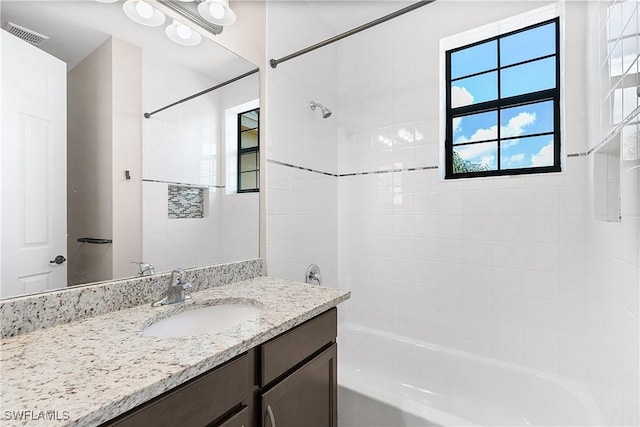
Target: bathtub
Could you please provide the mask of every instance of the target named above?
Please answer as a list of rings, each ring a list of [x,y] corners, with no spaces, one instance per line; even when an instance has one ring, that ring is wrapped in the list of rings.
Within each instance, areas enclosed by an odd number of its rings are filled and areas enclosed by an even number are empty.
[[[338,427],[399,427],[472,425],[497,426],[577,426],[602,425],[602,419],[597,410],[593,399],[586,385],[573,380],[481,356],[418,341],[355,325],[342,324],[339,331],[338,410]]]

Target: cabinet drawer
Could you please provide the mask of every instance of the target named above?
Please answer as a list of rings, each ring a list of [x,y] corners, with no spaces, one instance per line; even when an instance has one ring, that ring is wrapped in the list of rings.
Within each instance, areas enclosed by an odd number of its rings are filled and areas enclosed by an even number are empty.
[[[147,403],[116,420],[105,424],[110,427],[145,427],[149,426],[160,427],[203,427],[209,425],[215,420],[229,411],[235,406],[246,400],[249,393],[249,363],[247,355],[245,354],[166,393]]]
[[[329,343],[335,342],[337,331],[337,310],[334,308],[267,342],[260,347],[261,368],[260,373],[260,386],[266,385],[299,364]]]
[[[232,417],[224,422],[218,425],[217,427],[251,427],[249,424],[249,412],[247,407],[244,407],[242,410]]]

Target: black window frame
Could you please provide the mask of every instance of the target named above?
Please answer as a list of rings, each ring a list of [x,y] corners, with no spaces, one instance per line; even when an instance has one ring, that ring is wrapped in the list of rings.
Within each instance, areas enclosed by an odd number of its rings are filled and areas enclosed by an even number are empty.
[[[446,51],[446,129],[445,152],[445,179],[452,179],[495,176],[501,176],[561,172],[561,134],[560,97],[561,93],[560,28],[560,17],[551,19],[493,37]],[[500,169],[501,155],[501,142],[514,137],[501,139],[500,130],[501,111],[505,109],[545,101],[553,101],[554,131],[523,136],[523,138],[547,135],[554,135],[554,163],[550,166],[543,166],[507,169]],[[555,88],[501,98],[501,83],[500,74],[502,70],[552,57],[555,57],[556,83]],[[530,59],[505,66],[500,65],[500,39],[555,22],[555,53]],[[491,72],[497,72],[497,99],[459,107],[451,108],[451,93],[452,83],[459,80],[484,74]],[[472,142],[461,144],[453,144],[453,119],[458,117],[496,110],[497,114],[497,138],[493,140]],[[453,151],[454,147],[492,141],[496,141],[497,147],[497,169],[488,171],[461,172],[453,173]],[[456,52],[492,41],[496,41],[497,57],[497,67],[451,79],[451,55]]]
[[[260,146],[260,134],[259,130],[260,126],[260,107],[252,109],[237,114],[237,146],[238,150],[237,161],[237,193],[244,193],[259,192],[260,188],[260,158],[259,154]],[[255,172],[257,172],[257,176],[256,180],[257,184],[256,188],[243,189],[241,183],[241,175],[242,171],[241,166],[241,159],[243,154],[253,153],[256,152],[256,167]],[[242,133],[249,130],[256,130],[257,143],[255,147],[246,148],[242,148]],[[242,130],[242,116],[255,111],[257,115],[257,126],[253,129]],[[255,170],[245,171],[244,172],[251,172]]]

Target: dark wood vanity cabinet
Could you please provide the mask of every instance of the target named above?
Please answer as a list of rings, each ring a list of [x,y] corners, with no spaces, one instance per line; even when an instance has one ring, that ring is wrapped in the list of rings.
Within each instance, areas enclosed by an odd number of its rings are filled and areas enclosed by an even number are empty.
[[[334,344],[309,361],[290,375],[287,376],[271,388],[260,395],[261,407],[261,427],[337,427],[337,404],[336,385],[337,377],[336,373],[337,345]]]
[[[251,427],[250,418],[250,411],[248,407],[243,407],[240,411],[224,421],[220,424],[218,423],[214,424],[219,427]]]
[[[248,418],[249,414],[247,409],[251,403],[250,392],[252,385],[250,355],[245,353],[218,367],[197,377],[174,389],[167,392],[103,425],[110,427],[173,427],[182,426],[205,427],[209,426],[242,427],[249,427],[249,424],[238,421],[243,416]]]
[[[259,427],[337,427],[337,356],[336,331],[337,322],[336,309],[332,309],[285,333],[259,346],[260,374],[260,388],[258,397],[260,412]]]
[[[337,310],[333,308],[298,326],[199,376],[104,424],[103,427],[328,427],[337,427]]]

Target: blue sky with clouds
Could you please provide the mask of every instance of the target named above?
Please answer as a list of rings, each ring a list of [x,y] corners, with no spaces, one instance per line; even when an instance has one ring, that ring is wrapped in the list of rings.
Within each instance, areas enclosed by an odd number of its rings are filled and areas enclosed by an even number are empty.
[[[454,149],[464,160],[483,165],[489,169],[497,170],[498,158],[497,141],[490,141],[497,139],[499,125],[501,139],[501,168],[506,169],[553,165],[553,135],[526,137],[530,135],[554,131],[553,101],[544,101],[503,109],[499,114],[496,110],[453,118],[454,133],[453,137]],[[451,82],[451,94],[452,108],[498,99],[498,73],[494,71],[467,78],[465,76],[497,68],[498,41],[494,40],[455,52],[451,56],[451,79],[458,79]],[[555,53],[555,24],[549,24],[503,38],[500,43],[500,60],[504,66]],[[505,69],[501,71],[501,97],[507,97],[555,87],[555,56]],[[489,141],[476,144],[459,145],[477,141]]]

